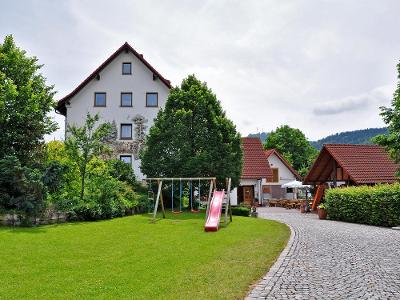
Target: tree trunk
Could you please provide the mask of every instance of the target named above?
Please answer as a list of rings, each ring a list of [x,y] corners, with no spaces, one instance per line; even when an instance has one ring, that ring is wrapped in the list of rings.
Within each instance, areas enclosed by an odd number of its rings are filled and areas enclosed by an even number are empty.
[[[84,193],[85,181],[85,168],[84,168],[81,175],[82,179],[81,177],[81,190],[80,199],[83,200]]]

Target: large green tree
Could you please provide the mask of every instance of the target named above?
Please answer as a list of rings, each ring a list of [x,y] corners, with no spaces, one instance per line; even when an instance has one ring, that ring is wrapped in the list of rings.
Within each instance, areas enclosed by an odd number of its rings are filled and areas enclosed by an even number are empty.
[[[141,155],[142,162],[141,169],[148,177],[158,176],[179,177],[216,176],[222,183],[224,178],[231,177],[233,185],[237,185],[241,174],[242,162],[242,151],[240,141],[240,136],[234,125],[226,116],[216,96],[206,84],[199,81],[193,74],[182,81],[181,87],[176,87],[171,90],[164,109],[159,112],[154,124],[151,128],[147,139],[146,146]]]
[[[393,99],[391,103],[391,107],[381,107],[381,115],[384,121],[388,127],[388,134],[375,137],[374,142],[384,146],[396,163],[400,164],[400,62],[397,66],[399,83],[398,81],[397,87],[394,93]],[[400,168],[397,175],[400,176]]]
[[[28,57],[25,51],[17,47],[11,35],[5,37],[3,44],[0,44],[0,159],[10,155],[14,155],[24,164],[32,162],[35,155],[43,143],[43,136],[52,132],[57,128],[56,125],[48,114],[52,109],[54,105],[53,97],[55,93],[52,86],[46,85],[46,79],[38,72],[43,65],[39,65],[36,57]]]
[[[279,127],[274,131],[269,134],[266,140],[264,145],[265,149],[275,149],[284,156],[284,157],[293,167],[296,170],[303,176],[307,173],[308,170],[316,156],[318,152],[314,147],[312,147],[304,134],[301,130],[291,127],[287,125],[284,125]]]

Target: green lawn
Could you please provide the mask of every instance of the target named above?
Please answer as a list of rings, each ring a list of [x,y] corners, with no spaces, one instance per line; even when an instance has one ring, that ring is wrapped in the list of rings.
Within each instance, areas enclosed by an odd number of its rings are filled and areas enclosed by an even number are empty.
[[[159,221],[155,224],[150,224],[148,216],[134,216],[98,222],[72,223],[44,226],[37,228],[0,228],[0,298],[13,299],[30,298],[51,299],[98,298],[107,299],[114,298],[149,299],[236,299],[245,296],[249,286],[260,278],[274,262],[286,243],[290,234],[289,229],[284,225],[273,221],[235,216],[232,224],[216,232],[207,233],[203,231],[204,215],[183,214],[174,216],[168,215],[169,219]]]

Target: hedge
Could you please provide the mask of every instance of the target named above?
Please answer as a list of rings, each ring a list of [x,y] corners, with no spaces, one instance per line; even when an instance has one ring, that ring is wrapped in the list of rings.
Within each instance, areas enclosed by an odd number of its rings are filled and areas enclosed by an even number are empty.
[[[326,190],[325,203],[329,219],[349,222],[391,227],[400,225],[400,183],[383,185],[350,187],[332,189]]]
[[[231,207],[232,211],[232,215],[241,216],[249,216],[250,212],[250,208],[239,206],[235,206],[237,207]]]

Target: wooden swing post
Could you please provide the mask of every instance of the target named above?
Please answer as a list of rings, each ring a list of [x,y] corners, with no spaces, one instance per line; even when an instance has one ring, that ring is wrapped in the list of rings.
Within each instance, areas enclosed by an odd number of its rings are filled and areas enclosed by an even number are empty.
[[[209,208],[212,194],[213,186],[213,180],[210,180],[210,184],[208,197],[207,202],[206,217],[206,221],[209,213]]]
[[[163,200],[162,191],[162,187],[163,181],[161,180],[157,180],[158,185],[158,189],[157,193],[156,202],[154,207],[153,216],[153,220],[152,218],[153,224],[155,221],[159,203],[161,199],[161,205],[163,216],[164,219],[165,217],[165,213]]]
[[[231,178],[227,178],[226,182],[227,188],[227,196],[225,210],[225,217],[224,221],[225,223],[225,227],[228,223],[228,212],[229,210],[230,222],[232,222],[232,215],[230,199],[230,194],[231,182]]]

